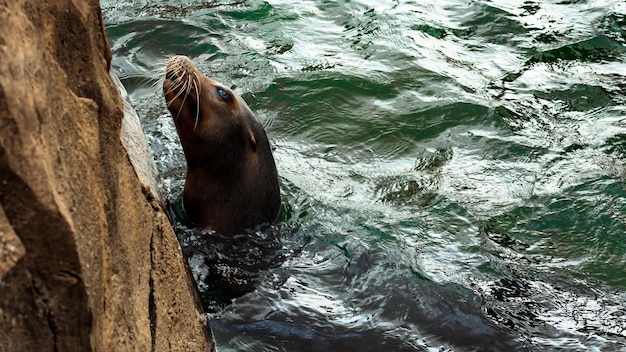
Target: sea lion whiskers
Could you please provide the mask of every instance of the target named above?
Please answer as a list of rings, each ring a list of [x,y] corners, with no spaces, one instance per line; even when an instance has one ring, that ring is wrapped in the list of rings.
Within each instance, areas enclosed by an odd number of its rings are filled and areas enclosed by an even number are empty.
[[[175,100],[179,98],[183,95],[183,100],[180,106],[176,115],[174,118],[177,119],[180,114],[185,103],[186,99],[193,88],[192,84],[196,85],[191,76],[186,70],[182,70],[184,72],[181,72],[181,65],[176,63],[172,68],[170,72],[172,72],[176,75],[177,79],[173,81],[174,85],[167,93],[168,94],[173,91],[177,91],[175,96],[170,100],[166,101],[167,107]],[[197,125],[198,119],[198,111],[196,117],[195,126]],[[199,98],[199,94],[196,100],[196,104],[198,104]],[[198,91],[197,87],[195,91]],[[197,111],[200,109],[196,109]]]
[[[169,101],[168,100],[168,105],[181,94],[183,93],[182,84],[179,82],[173,82],[173,84],[171,88],[164,92],[167,94],[169,94],[175,91],[177,92],[177,93],[174,98]]]
[[[176,120],[180,114],[185,103],[186,99],[188,95],[188,81],[186,81],[182,83],[178,82],[174,82],[174,87],[172,87],[172,91],[177,89],[176,95],[170,100],[166,102],[168,108],[170,104],[177,99],[179,99],[183,94],[183,99],[176,115],[174,118]]]
[[[195,77],[195,81],[197,82],[197,87],[195,87],[199,90],[197,91],[201,90],[200,79],[200,77],[199,77],[197,72],[194,71],[193,73]],[[199,92],[198,93],[199,95]]]
[[[178,98],[178,96],[184,92],[183,84],[180,73],[180,65],[172,65],[175,67],[167,68],[164,80],[166,79],[173,83],[169,89],[165,91],[165,94],[169,94],[174,91],[178,91],[177,95],[173,98]],[[171,75],[174,76],[174,79],[167,77]],[[167,103],[169,104],[173,99]]]
[[[200,109],[199,100],[200,99],[198,85],[196,81],[192,79],[191,81],[194,87],[195,87],[196,95],[196,113],[194,127],[194,131],[196,130],[199,119],[199,113]]]
[[[132,74],[127,74],[126,76],[131,78],[138,77],[142,78],[138,81],[142,85],[150,85],[147,89],[147,95],[153,94],[162,89],[165,78],[163,67],[165,67],[165,73],[167,73],[167,69],[166,65],[168,61],[173,55],[169,55],[171,56],[161,59],[155,59],[152,63],[153,67],[145,71],[141,71],[140,75]]]
[[[196,106],[196,114],[194,120],[194,132],[196,129],[199,121],[200,105],[200,92],[201,86],[199,77],[196,72],[192,72],[194,75],[190,74],[186,69],[179,75],[177,71],[178,80],[179,81],[183,81],[183,83],[175,82],[173,89],[178,89],[176,96],[172,100],[176,99],[180,97],[180,95],[184,93],[183,101],[175,117],[176,120],[181,112],[182,108],[185,103],[187,97],[195,90],[196,100],[195,102]],[[176,71],[180,70],[181,66],[180,64],[176,64],[176,66],[171,70]]]
[[[176,116],[175,119],[176,120],[180,114],[185,103],[186,99],[188,96],[187,91],[188,93],[187,88],[180,90],[176,97],[178,97],[184,90],[186,94],[184,95],[183,100],[178,111]],[[188,85],[188,82],[185,82],[185,85]]]
[[[200,108],[200,98],[201,88],[200,79],[196,71],[193,72],[194,77],[191,78],[194,84],[194,86],[196,93],[196,114],[194,128],[194,132],[196,128],[199,120]]]
[[[154,81],[149,87],[147,90],[148,94],[151,95],[155,93],[161,89],[159,88],[163,85],[165,78],[160,76],[159,78],[154,80]]]
[[[181,110],[183,105],[186,98],[186,87],[182,84],[178,82],[175,82],[174,86],[166,93],[168,94],[172,92],[172,91],[176,91],[176,95],[171,99],[168,101],[166,101],[166,105],[169,107],[170,106],[172,102],[181,97],[181,95],[185,94],[185,97],[183,98],[183,102],[181,105]],[[178,117],[178,113],[175,117],[176,118]],[[179,112],[180,114],[180,109]]]

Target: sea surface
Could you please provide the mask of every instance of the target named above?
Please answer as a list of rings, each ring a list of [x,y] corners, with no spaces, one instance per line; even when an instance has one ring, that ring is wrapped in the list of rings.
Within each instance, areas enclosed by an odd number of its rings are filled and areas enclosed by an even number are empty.
[[[279,223],[265,232],[225,238],[176,223],[177,231],[205,301],[219,351],[626,351],[626,2],[602,0],[517,1],[513,0],[351,0],[135,1],[101,0],[113,56],[113,67],[127,88],[147,134],[175,218],[184,180],[186,162],[160,87],[167,58],[177,53],[189,56],[206,75],[235,88],[263,123],[271,142],[279,173],[283,203]]]

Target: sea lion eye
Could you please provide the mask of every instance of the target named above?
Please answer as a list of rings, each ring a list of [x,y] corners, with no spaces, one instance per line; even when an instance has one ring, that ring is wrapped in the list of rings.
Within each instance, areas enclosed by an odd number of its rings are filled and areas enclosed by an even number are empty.
[[[221,88],[217,88],[217,92],[221,99],[225,101],[231,101],[232,99],[230,94],[226,89],[219,87]]]

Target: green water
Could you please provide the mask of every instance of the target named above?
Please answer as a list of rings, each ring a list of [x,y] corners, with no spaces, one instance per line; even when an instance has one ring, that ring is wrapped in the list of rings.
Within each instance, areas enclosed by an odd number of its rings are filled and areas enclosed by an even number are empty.
[[[168,55],[187,54],[207,75],[236,88],[264,124],[271,141],[281,181],[284,209],[280,223],[264,238],[218,242],[199,248],[197,238],[212,243],[213,238],[178,227],[208,307],[219,351],[436,351],[626,351],[626,3],[618,1],[468,1],[452,0],[400,1],[370,0],[336,1],[279,0],[259,1],[116,1],[102,0],[102,5],[114,58],[113,63],[141,117],[169,198],[174,202],[181,193],[185,169],[183,154],[158,84]],[[218,299],[220,287],[212,287],[214,275],[232,276],[246,271],[254,289],[230,300]],[[206,265],[205,257],[233,257],[219,262],[220,271]]]

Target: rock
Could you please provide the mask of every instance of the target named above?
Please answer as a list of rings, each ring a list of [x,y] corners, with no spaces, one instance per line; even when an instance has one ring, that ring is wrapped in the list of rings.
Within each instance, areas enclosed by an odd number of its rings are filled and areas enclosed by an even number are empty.
[[[160,180],[149,148],[147,139],[143,131],[139,117],[132,106],[127,91],[112,69],[109,73],[121,96],[124,110],[124,116],[121,127],[121,139],[122,143],[127,150],[132,164],[137,172],[138,176],[144,185],[150,188],[150,190],[159,202],[164,203],[164,199],[161,193]]]
[[[120,140],[124,111],[121,98],[109,75],[111,56],[97,0],[0,0],[0,351],[205,351],[214,349],[211,335],[200,307],[196,289],[174,234],[148,176],[133,167],[130,156]]]

